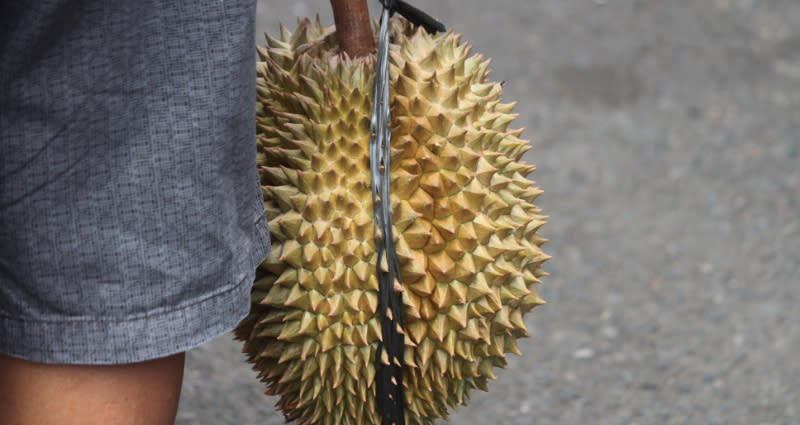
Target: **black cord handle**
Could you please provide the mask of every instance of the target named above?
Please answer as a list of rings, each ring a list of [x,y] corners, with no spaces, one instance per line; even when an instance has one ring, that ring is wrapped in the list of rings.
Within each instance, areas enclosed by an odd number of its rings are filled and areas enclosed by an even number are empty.
[[[390,148],[391,136],[389,52],[389,24],[390,10],[385,5],[382,11],[377,54],[373,106],[370,127],[370,159],[377,259],[376,270],[379,286],[379,316],[381,320],[382,340],[378,345],[376,356],[376,384],[377,402],[382,418],[382,425],[404,425],[403,369],[404,353],[403,309],[402,296],[397,290],[401,288],[399,266],[393,236],[390,191]]]
[[[396,12],[412,23],[418,26],[422,26],[428,33],[433,34],[446,31],[445,25],[431,16],[419,9],[402,0],[380,0],[383,6],[390,10],[390,16]]]
[[[405,425],[403,386],[403,368],[405,344],[403,313],[402,290],[398,260],[393,236],[390,194],[390,151],[391,131],[389,53],[389,19],[396,11],[415,25],[422,26],[430,34],[445,31],[444,25],[425,13],[401,0],[379,0],[383,6],[377,53],[373,106],[370,124],[370,160],[375,237],[377,260],[376,270],[379,286],[379,314],[381,319],[382,339],[377,346],[376,363],[377,402],[382,418],[382,425]]]

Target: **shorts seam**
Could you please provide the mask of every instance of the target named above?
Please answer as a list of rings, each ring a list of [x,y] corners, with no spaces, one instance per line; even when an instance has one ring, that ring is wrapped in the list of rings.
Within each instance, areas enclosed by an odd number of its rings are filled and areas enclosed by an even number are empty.
[[[7,320],[28,323],[56,323],[71,322],[75,323],[84,322],[105,322],[116,323],[128,321],[133,321],[165,315],[172,314],[179,311],[188,309],[199,304],[204,303],[211,299],[224,295],[240,287],[247,278],[247,276],[235,283],[219,288],[210,293],[204,294],[201,297],[186,301],[174,307],[160,307],[140,313],[116,317],[101,316],[95,317],[88,316],[68,317],[70,316],[56,318],[52,317],[18,317],[0,309],[0,316]]]

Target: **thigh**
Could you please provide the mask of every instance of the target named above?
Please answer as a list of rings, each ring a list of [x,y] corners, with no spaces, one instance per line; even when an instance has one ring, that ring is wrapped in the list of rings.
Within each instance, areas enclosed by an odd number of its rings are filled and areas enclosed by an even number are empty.
[[[0,424],[31,425],[57,424],[62,425],[169,425],[173,423],[176,413],[182,380],[184,360],[183,354],[143,362],[121,365],[58,365],[29,362],[0,354]]]

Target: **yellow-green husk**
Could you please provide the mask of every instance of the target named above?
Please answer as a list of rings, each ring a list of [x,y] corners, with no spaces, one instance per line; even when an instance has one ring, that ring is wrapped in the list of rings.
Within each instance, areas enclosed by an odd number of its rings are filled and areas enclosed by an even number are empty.
[[[486,379],[494,379],[493,368],[505,366],[505,353],[519,353],[515,340],[528,335],[522,315],[543,302],[533,288],[544,274],[540,267],[549,257],[539,249],[545,240],[536,235],[545,218],[533,203],[540,192],[526,176],[535,169],[520,160],[529,147],[510,126],[513,104],[501,103],[501,84],[488,82],[488,64],[452,33],[433,36],[395,19],[391,32],[392,204],[394,233],[400,265],[405,326],[404,388],[406,424],[431,424],[467,398],[472,388],[487,389]],[[304,20],[293,34],[283,27],[280,39],[268,38],[268,47],[259,50],[257,124],[260,173],[273,244],[272,253],[259,268],[253,290],[251,314],[237,327],[236,336],[245,342],[244,350],[287,418],[301,424],[379,425],[381,421],[375,400],[375,357],[380,331],[368,148],[374,66],[374,58],[345,59],[340,56],[332,29]]]

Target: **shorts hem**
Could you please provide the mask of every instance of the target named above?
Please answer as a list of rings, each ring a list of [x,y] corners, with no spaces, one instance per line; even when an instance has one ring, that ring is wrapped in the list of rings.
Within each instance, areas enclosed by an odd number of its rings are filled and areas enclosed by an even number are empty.
[[[134,363],[168,356],[186,351],[233,329],[248,313],[250,306],[250,293],[253,277],[250,273],[237,284],[210,296],[203,296],[197,301],[191,301],[176,309],[117,320],[78,321],[22,320],[0,315],[0,353],[34,362],[52,364],[69,364],[104,365]]]

